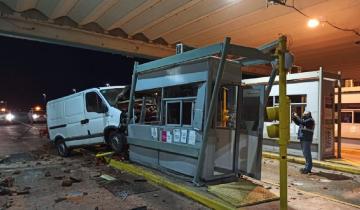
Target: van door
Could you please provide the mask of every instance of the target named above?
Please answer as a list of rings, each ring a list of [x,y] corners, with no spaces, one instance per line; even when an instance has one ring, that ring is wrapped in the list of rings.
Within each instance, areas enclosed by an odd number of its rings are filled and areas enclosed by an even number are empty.
[[[86,104],[85,117],[86,117],[88,133],[89,137],[98,142],[103,142],[104,140],[104,134],[103,136],[104,129],[106,125],[106,111],[107,111],[104,100],[103,100],[97,92],[93,91],[85,93],[85,98]]]
[[[64,104],[64,114],[66,125],[66,130],[67,136],[66,134],[67,144],[68,146],[73,144],[72,140],[75,140],[80,139],[87,136],[87,125],[84,123],[82,123],[82,120],[85,119],[84,106],[83,94],[80,94],[73,97],[67,99],[63,102]],[[59,106],[58,111],[62,110]]]

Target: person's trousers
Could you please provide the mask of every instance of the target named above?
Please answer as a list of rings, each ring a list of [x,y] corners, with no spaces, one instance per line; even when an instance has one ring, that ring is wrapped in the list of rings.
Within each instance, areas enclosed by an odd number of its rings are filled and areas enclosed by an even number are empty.
[[[309,171],[310,172],[312,168],[312,162],[311,149],[312,141],[300,141],[303,154],[303,155],[305,159],[305,170]]]

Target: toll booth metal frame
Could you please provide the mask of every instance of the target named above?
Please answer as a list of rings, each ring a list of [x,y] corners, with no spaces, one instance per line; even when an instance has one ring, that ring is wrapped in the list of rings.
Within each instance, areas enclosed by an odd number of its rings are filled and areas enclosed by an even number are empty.
[[[194,183],[198,184],[204,181],[210,181],[245,174],[260,180],[261,174],[262,140],[265,91],[265,85],[243,88],[241,83],[242,79],[241,70],[242,66],[256,65],[273,62],[274,58],[269,51],[277,46],[277,42],[273,42],[257,49],[253,48],[230,44],[230,38],[225,38],[224,42],[206,47],[193,50],[140,65],[136,64],[134,66],[128,111],[128,134],[127,139],[129,146],[129,160],[154,168],[168,170],[192,177]],[[167,117],[168,103],[174,98],[165,98],[165,88],[186,84],[198,84],[195,96],[187,97],[182,97],[179,107],[183,107],[184,101],[192,101],[191,125],[185,128],[172,125],[167,122]],[[147,124],[135,123],[134,110],[135,94],[142,91],[156,89],[160,89],[161,102],[160,103],[160,124]],[[233,129],[217,129],[215,125],[217,102],[220,90],[220,85],[229,84],[235,85],[236,108],[235,125]],[[253,113],[256,118],[251,121],[242,120],[247,113]],[[258,108],[252,109],[252,103],[254,98]],[[223,167],[224,171],[217,171],[217,166]],[[220,151],[215,151],[220,141]],[[146,103],[144,98],[142,108]],[[238,59],[229,60],[229,57]],[[182,135],[186,136],[184,142]],[[145,120],[142,115],[140,120]],[[220,156],[226,154],[225,158]]]

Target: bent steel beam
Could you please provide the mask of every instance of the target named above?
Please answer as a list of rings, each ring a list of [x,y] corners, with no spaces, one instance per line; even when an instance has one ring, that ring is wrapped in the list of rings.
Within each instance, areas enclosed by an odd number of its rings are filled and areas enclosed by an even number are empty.
[[[222,78],[224,68],[229,45],[230,45],[230,38],[226,37],[222,46],[221,55],[221,59],[218,68],[215,82],[211,96],[210,103],[208,111],[208,114],[205,123],[203,135],[204,135],[203,141],[200,150],[197,167],[196,173],[193,181],[196,185],[200,183],[201,172],[202,174],[204,164],[205,152],[207,144],[208,138],[208,134],[213,117],[216,100],[219,94],[220,82]]]
[[[133,56],[137,56],[151,59],[164,57],[175,54],[175,49],[160,45],[147,43],[140,41],[127,39],[88,31],[76,28],[70,28],[65,26],[61,26],[46,22],[34,21],[26,20],[20,17],[10,16],[2,16],[0,19],[0,35],[9,37],[18,38],[49,43],[82,48],[100,51]]]

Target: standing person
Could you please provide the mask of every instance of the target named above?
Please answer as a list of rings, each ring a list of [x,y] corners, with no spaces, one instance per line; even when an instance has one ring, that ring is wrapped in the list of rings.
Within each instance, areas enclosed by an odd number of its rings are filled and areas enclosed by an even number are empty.
[[[310,111],[305,111],[302,117],[301,118],[295,113],[292,114],[292,120],[293,120],[295,124],[299,126],[298,133],[298,138],[300,141],[301,146],[303,154],[304,157],[306,162],[304,168],[299,170],[302,174],[306,174],[311,173],[312,165],[311,147],[312,143],[315,124]]]

